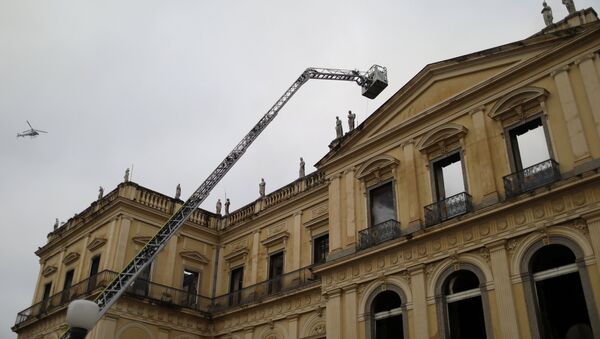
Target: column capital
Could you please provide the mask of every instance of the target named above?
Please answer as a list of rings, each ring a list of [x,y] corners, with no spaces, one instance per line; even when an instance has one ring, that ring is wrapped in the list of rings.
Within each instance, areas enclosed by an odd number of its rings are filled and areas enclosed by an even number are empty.
[[[592,60],[596,58],[598,55],[595,53],[590,53],[584,55],[575,61],[575,65],[578,65],[588,60]]]
[[[483,105],[476,107],[470,110],[469,113],[471,115],[473,115],[480,112],[483,113],[485,113],[485,109],[486,110],[484,105]]]
[[[570,65],[567,64],[567,65],[560,66],[551,71],[550,74],[553,77],[564,72],[566,72],[570,69]]]
[[[324,293],[327,298],[334,298],[338,297],[339,298],[341,294],[342,290],[341,288],[334,288],[336,289],[329,290]]]
[[[502,250],[506,250],[506,246],[507,242],[505,239],[502,239],[486,245],[485,246],[490,252],[494,252]]]
[[[424,274],[425,269],[425,265],[424,264],[421,264],[407,268],[408,273],[412,276],[419,274]]]
[[[356,283],[352,284],[342,287],[342,289],[344,292],[345,293],[356,293],[358,286],[359,285],[355,284]]]

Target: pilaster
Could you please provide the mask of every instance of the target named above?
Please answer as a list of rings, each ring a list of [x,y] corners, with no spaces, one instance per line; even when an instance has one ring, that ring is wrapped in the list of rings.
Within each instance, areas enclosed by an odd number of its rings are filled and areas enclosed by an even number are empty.
[[[169,339],[169,329],[160,327],[158,333],[157,339]]]
[[[101,318],[91,331],[86,338],[93,339],[97,339],[114,338],[116,334],[117,318],[109,314],[108,314]]]
[[[348,339],[357,339],[358,330],[357,311],[357,286],[358,285],[354,284],[343,288],[344,294],[344,322],[344,334],[343,338]]]
[[[595,254],[596,258],[600,257],[600,211],[595,212],[597,213],[583,216],[587,224],[588,231],[592,247]],[[600,264],[596,263],[596,267],[600,272]]]
[[[301,247],[302,227],[302,211],[297,211],[299,212],[294,213],[293,220],[293,229],[291,233],[292,235],[292,257],[290,271],[294,271],[300,269],[301,263]]]
[[[496,183],[494,170],[485,123],[484,106],[471,111],[471,117],[473,124],[473,130],[475,142],[472,146],[476,155],[475,162],[477,165],[477,170],[472,172],[476,178],[477,185],[473,187],[474,191],[472,192],[475,196],[475,200],[486,206],[498,202],[499,198]]]
[[[600,80],[593,60],[597,57],[597,54],[589,54],[576,62],[579,68],[587,98],[590,106],[595,123],[598,136],[600,138]]]
[[[415,322],[414,326],[415,330],[415,334],[414,338],[419,339],[429,339],[428,326],[428,317],[426,297],[424,266],[420,265],[409,269],[411,281],[411,289],[413,296],[413,310]]]
[[[341,289],[337,289],[328,292],[327,294],[326,331],[328,339],[339,339],[343,338],[342,333],[342,320],[341,315],[343,314],[341,306]]]
[[[248,327],[244,329],[244,339],[253,339],[253,331],[254,331],[253,327]]]
[[[342,236],[341,213],[341,191],[340,189],[341,175],[337,174],[330,178],[329,189],[329,197],[328,201],[329,205],[329,228],[330,252],[334,253],[342,250]]]
[[[118,234],[114,256],[113,266],[116,270],[120,270],[124,267],[126,258],[126,252],[129,234],[131,226],[131,218],[121,217],[120,222],[118,229]]]
[[[252,242],[251,265],[250,272],[250,280],[248,283],[249,286],[258,282],[258,261],[260,245],[260,230],[253,233]]]
[[[518,322],[516,315],[516,310],[510,277],[507,254],[504,240],[503,240],[487,246],[490,254],[490,259],[492,271],[494,278],[494,283],[496,295],[496,300],[498,315],[498,325],[501,334],[501,338],[512,339],[519,339]]]
[[[288,339],[298,339],[298,318],[297,314],[292,316],[288,317]]]
[[[401,167],[404,171],[405,175],[403,176],[398,173],[396,177],[404,183],[404,192],[411,198],[405,199],[407,202],[407,210],[409,218],[408,227],[416,226],[420,226],[421,222],[420,216],[422,208],[419,195],[417,172],[415,156],[415,145],[414,140],[409,140],[402,145],[404,162],[402,166],[397,166],[395,171],[401,171]]]
[[[355,210],[355,180],[354,169],[349,169],[345,174],[345,198],[346,202],[345,206],[346,216],[346,238],[345,245],[349,246],[353,245],[356,241],[356,233]]]
[[[554,79],[558,91],[559,99],[561,104],[563,116],[567,126],[571,147],[575,157],[575,164],[576,166],[590,159],[590,155],[587,141],[585,136],[576,101],[568,74],[569,66],[564,66],[552,72],[551,75]]]

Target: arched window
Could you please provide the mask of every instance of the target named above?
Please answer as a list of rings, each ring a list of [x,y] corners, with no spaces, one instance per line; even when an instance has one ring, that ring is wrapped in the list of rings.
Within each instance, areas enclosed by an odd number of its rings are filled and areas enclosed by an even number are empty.
[[[380,339],[404,339],[404,327],[402,305],[402,301],[399,295],[393,291],[383,291],[376,296],[372,302],[371,306],[372,322],[372,327],[374,334],[373,338]]]
[[[445,307],[445,338],[487,338],[486,331],[486,325],[479,279],[476,274],[468,270],[461,269],[454,272],[449,275],[444,282],[442,287],[443,297],[443,304]]]
[[[537,321],[541,338],[556,339],[561,338],[572,339],[570,338],[589,339],[594,337],[584,293],[575,254],[566,246],[558,244],[552,244],[540,248],[533,255],[529,263],[529,270],[533,285],[534,296],[536,300]]]

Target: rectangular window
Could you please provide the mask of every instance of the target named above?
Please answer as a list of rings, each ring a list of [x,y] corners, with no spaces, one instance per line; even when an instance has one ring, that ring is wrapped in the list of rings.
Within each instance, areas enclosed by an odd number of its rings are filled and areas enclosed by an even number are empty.
[[[327,255],[329,250],[329,238],[328,233],[324,235],[320,236],[313,239],[313,264],[318,264],[326,262]]]
[[[243,287],[243,283],[244,267],[239,267],[234,269],[230,272],[229,301],[229,305],[238,305],[241,300],[241,291]]]
[[[457,152],[434,162],[433,163],[433,177],[435,192],[435,197],[436,201],[440,201],[455,195],[466,191],[463,172],[463,167],[460,153]]]
[[[52,283],[51,282],[44,284],[44,288],[42,300],[46,300],[49,299],[50,296]]]
[[[92,258],[90,270],[88,284],[88,291],[92,291],[96,288],[97,276],[99,269],[100,259],[100,255],[98,255]]]
[[[66,272],[61,298],[62,303],[64,303],[70,300],[70,288],[71,288],[74,276],[74,270],[70,270]]]
[[[396,212],[393,185],[392,181],[369,190],[369,209],[371,226],[373,226],[389,220],[396,220]]]
[[[199,277],[199,273],[191,270],[184,269],[183,278],[183,289],[186,293],[184,303],[186,305],[192,305],[196,304],[198,291]]]
[[[152,265],[148,264],[145,269],[141,271],[139,276],[135,280],[130,288],[131,293],[140,296],[148,296],[149,292],[150,274]]]
[[[547,139],[542,121],[539,117],[530,121],[513,128],[509,129],[509,137],[514,169],[518,171],[540,163],[550,159],[550,154],[548,146]]]
[[[276,293],[280,291],[282,286],[281,276],[283,275],[284,267],[284,252],[280,252],[275,254],[270,255],[269,260],[269,293]]]

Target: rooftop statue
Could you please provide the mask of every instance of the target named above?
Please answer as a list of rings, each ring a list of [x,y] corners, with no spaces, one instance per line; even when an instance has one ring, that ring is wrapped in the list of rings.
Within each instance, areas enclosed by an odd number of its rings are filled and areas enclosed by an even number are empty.
[[[181,193],[181,188],[180,184],[177,184],[176,188],[175,199],[180,199]]]
[[[543,2],[543,8],[541,12],[543,15],[544,21],[547,27],[553,24],[553,17],[552,10],[550,6],[548,6],[546,2]]]
[[[305,163],[302,157],[300,157],[299,173],[299,177],[301,178],[305,176]]]
[[[129,182],[130,170],[131,169],[127,168],[124,175],[124,182]]]
[[[231,199],[227,198],[225,204],[225,215],[229,215],[230,200]]]
[[[265,188],[266,184],[263,177],[262,179],[261,177],[261,182],[259,184],[259,193],[261,198],[265,196]]]
[[[98,200],[102,199],[103,198],[104,190],[102,186],[99,186]]]
[[[352,112],[350,109],[348,112],[348,121],[349,131],[352,131],[355,127],[355,122],[356,114],[352,113]]]
[[[576,7],[575,9],[574,1],[572,0],[562,0],[562,2],[566,7],[570,15],[576,12]]]
[[[342,123],[340,119],[336,115],[336,138],[341,138],[343,136],[343,132]]]
[[[53,228],[55,230],[58,228],[59,224],[59,219],[57,218],[56,217],[55,222]]]
[[[218,199],[216,205],[216,214],[221,214],[221,212],[222,204],[220,199]]]

